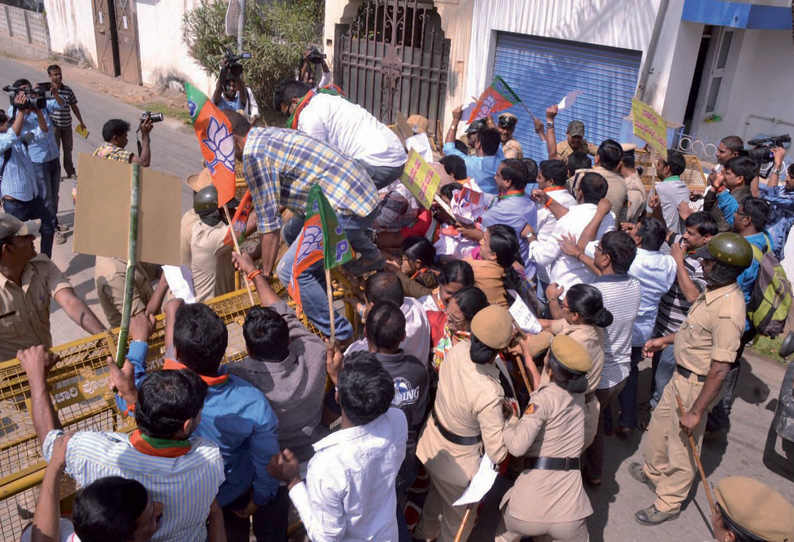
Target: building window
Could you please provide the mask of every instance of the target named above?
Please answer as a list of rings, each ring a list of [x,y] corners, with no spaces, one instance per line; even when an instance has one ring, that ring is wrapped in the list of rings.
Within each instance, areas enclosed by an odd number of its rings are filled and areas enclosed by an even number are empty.
[[[731,30],[721,29],[719,46],[714,61],[713,67],[711,71],[705,111],[706,114],[716,113],[719,103],[720,91],[731,51],[731,47],[733,42],[734,32]]]

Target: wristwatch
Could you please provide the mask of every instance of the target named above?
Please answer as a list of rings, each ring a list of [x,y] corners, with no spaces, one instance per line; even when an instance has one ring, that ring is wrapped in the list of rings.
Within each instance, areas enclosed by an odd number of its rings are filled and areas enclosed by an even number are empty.
[[[554,122],[552,121],[547,121],[546,123],[546,127],[549,129],[553,128],[554,126]]]
[[[770,175],[772,174],[781,175],[783,171],[784,168],[782,166],[778,168],[774,168],[770,169]]]

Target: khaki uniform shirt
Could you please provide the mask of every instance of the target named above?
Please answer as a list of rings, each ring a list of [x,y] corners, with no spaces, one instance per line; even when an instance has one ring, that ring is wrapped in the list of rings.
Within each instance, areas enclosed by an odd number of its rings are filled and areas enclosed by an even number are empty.
[[[449,431],[460,436],[473,436],[482,435],[482,442],[473,445],[461,446],[446,440],[439,432],[431,415],[428,420],[418,442],[417,456],[434,478],[462,487],[467,485],[478,469],[484,451],[495,464],[501,463],[508,454],[502,439],[502,432],[505,422],[502,410],[504,394],[499,378],[499,369],[493,364],[478,365],[470,360],[470,340],[462,340],[449,351],[440,369],[438,388],[434,409],[441,424]]]
[[[625,179],[627,190],[628,203],[627,218],[627,222],[637,223],[646,206],[647,196],[645,188],[639,175],[636,172],[629,177]]]
[[[180,256],[181,264],[191,270],[191,254],[190,247],[191,235],[193,227],[200,219],[193,209],[191,209],[186,213],[184,214],[181,220],[180,235]]]
[[[588,387],[586,393],[589,394],[595,392],[600,381],[604,362],[604,332],[602,328],[594,325],[573,325],[569,324],[563,319],[552,321],[550,331],[555,335],[562,334],[570,337],[578,342],[586,351],[590,356],[593,363],[593,367],[587,374]]]
[[[480,289],[485,293],[489,303],[498,305],[508,308],[507,292],[504,286],[505,270],[499,264],[494,261],[487,260],[476,260],[469,257],[464,260],[469,263],[473,269],[475,282],[475,286]]]
[[[570,393],[554,383],[549,383],[531,394],[529,405],[521,418],[514,417],[509,420],[503,432],[504,443],[512,456],[568,458],[579,458],[585,447],[584,427],[585,423],[584,395]],[[590,516],[593,511],[583,486],[580,470],[558,471],[531,469],[523,472],[502,501],[502,506],[509,500],[508,513],[514,518],[530,522],[543,522],[554,523],[575,521]]]
[[[222,244],[229,228],[225,223],[221,222],[214,226],[210,226],[199,220],[194,221],[189,232],[189,242],[187,249],[189,267],[191,271],[196,302],[201,302],[214,297],[228,293],[234,290],[234,270],[232,259],[233,246]],[[183,227],[185,222],[183,217]]]
[[[589,172],[594,172],[600,174],[607,181],[608,189],[606,197],[612,205],[612,212],[615,216],[616,221],[621,222],[626,222],[628,207],[628,192],[626,180],[618,173],[614,171],[610,171],[602,167],[598,166],[596,168],[577,170],[575,175],[574,186],[578,187],[584,175]]]
[[[523,151],[521,146],[519,142],[515,139],[511,139],[504,143],[502,147],[505,159],[523,159]]]
[[[38,345],[42,345],[48,348],[52,347],[52,340],[50,330],[50,301],[58,291],[73,287],[56,266],[46,255],[38,254],[25,265],[22,273],[20,286],[16,284],[0,272],[0,361],[16,358],[18,350]]]
[[[674,354],[677,364],[701,376],[706,376],[709,372],[712,360],[717,362],[734,363],[744,330],[746,311],[743,293],[737,283],[701,293],[694,303],[676,335],[674,346]]]
[[[571,147],[566,138],[564,141],[557,143],[557,151],[558,159],[566,163],[568,156],[576,151]],[[578,151],[585,152],[594,157],[597,153],[598,147],[595,145],[590,143],[585,139],[583,139]]]
[[[127,262],[114,258],[97,256],[95,268],[95,282],[99,301],[110,327],[117,327],[121,325],[126,275]],[[150,282],[150,278],[143,266],[139,262],[136,266],[133,285],[133,292],[131,316],[144,311],[154,292]]]

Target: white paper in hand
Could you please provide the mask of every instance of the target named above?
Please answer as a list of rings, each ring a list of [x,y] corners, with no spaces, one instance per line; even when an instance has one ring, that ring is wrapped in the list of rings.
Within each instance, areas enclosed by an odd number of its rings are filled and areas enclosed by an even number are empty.
[[[193,286],[191,271],[185,266],[174,266],[164,265],[162,268],[168,284],[175,297],[182,299],[188,304],[195,303],[195,294]]]
[[[467,105],[462,111],[462,119],[468,119],[471,115],[472,112],[476,106],[477,101],[473,101]]]
[[[481,460],[480,467],[467,488],[459,499],[453,503],[453,506],[467,505],[480,502],[491,488],[493,485],[498,473],[496,466],[490,460],[486,453]]]
[[[578,90],[574,90],[568,94],[559,102],[558,106],[558,110],[562,110],[569,107],[573,105],[577,98],[584,91]]]
[[[509,310],[510,313],[518,325],[524,332],[532,334],[537,334],[542,331],[542,327],[536,317],[519,296],[515,296],[515,301]]]

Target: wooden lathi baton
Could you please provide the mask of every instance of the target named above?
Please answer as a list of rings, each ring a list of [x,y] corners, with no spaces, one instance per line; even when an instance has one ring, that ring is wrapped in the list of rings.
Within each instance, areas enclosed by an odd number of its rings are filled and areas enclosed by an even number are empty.
[[[696,444],[693,436],[689,433],[688,438],[689,446],[698,468],[712,513],[716,512],[716,509],[710,487],[707,481],[703,467],[698,453]],[[685,411],[681,398],[676,390],[676,398],[678,405],[681,419],[684,415]]]
[[[468,522],[472,513],[473,507],[478,503],[468,504],[463,518],[455,536],[454,542],[461,542],[464,533]]]
[[[232,238],[234,244],[235,250],[238,254],[241,254],[240,247],[238,241],[236,232],[234,231],[233,222],[226,203],[222,207],[224,211],[228,224],[230,234]],[[250,301],[252,306],[256,305],[249,282],[246,276],[242,279],[245,284]]]
[[[116,349],[116,363],[119,367],[123,366],[125,361],[134,288],[134,278],[137,262],[138,221],[139,215],[140,191],[140,164],[132,163],[128,244],[127,263],[122,311],[122,319]]]
[[[532,390],[524,364],[526,360],[522,362],[517,363],[520,372],[528,393],[531,394],[533,390]],[[518,333],[522,339],[526,339],[527,336],[523,329],[519,325],[511,313],[511,319]]]

